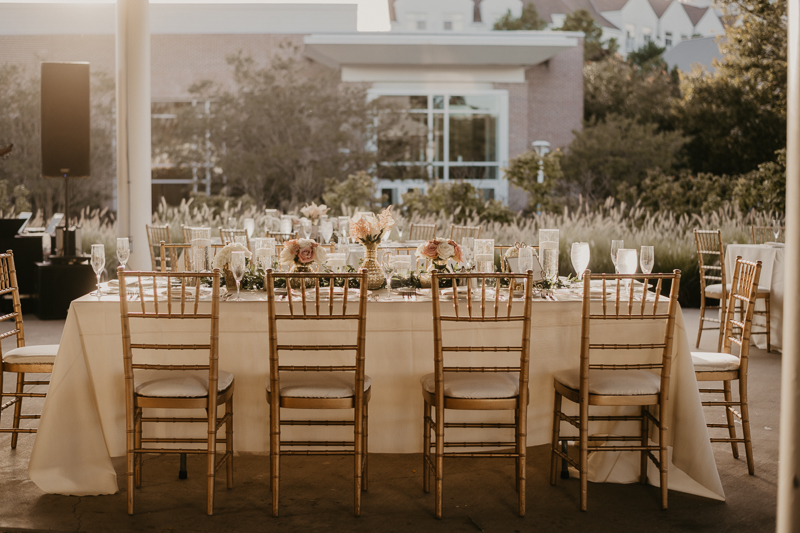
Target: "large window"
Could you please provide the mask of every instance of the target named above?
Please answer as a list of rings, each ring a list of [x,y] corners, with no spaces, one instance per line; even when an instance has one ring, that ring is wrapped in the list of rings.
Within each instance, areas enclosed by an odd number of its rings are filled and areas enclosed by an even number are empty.
[[[446,94],[440,93],[400,95],[374,94],[385,111],[381,115],[377,144],[379,160],[378,177],[383,180],[434,179],[498,180],[501,161],[500,136],[501,109],[503,100],[499,92],[479,94]]]

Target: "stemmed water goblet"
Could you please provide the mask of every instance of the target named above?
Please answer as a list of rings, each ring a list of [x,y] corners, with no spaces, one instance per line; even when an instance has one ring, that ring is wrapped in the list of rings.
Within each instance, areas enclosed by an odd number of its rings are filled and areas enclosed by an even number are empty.
[[[119,264],[125,269],[130,256],[130,251],[129,240],[126,236],[122,238],[117,238],[117,249],[116,253]]]
[[[348,243],[349,225],[350,221],[349,217],[345,216],[338,217],[339,228],[340,242],[346,244]]]
[[[301,219],[301,228],[303,235],[305,239],[309,239],[311,235],[312,229],[312,225],[310,220],[303,218],[305,219]]]
[[[474,237],[464,237],[460,245],[464,256],[465,264],[465,268],[469,271],[471,271],[474,265]]]
[[[105,248],[103,244],[93,244],[91,247],[91,265],[96,276],[97,280],[97,290],[91,294],[100,298],[102,294],[100,287],[100,283],[101,275],[105,267]]]
[[[778,219],[772,219],[772,232],[774,236],[775,240],[775,242],[779,242],[779,240],[781,229]]]
[[[245,230],[248,237],[250,237],[253,235],[255,228],[255,222],[253,218],[248,217],[244,219],[243,223],[243,227]]]
[[[229,229],[236,229],[237,225],[237,219],[234,217],[229,217],[227,220],[227,224]]]
[[[518,269],[520,273],[526,274],[529,270],[533,270],[534,263],[533,248],[529,247],[525,247],[523,248],[519,248],[518,265]],[[526,279],[524,283],[527,283],[527,279]]]
[[[615,273],[620,273],[618,266],[618,250],[623,248],[624,244],[623,240],[611,240],[611,256],[615,269]]]
[[[389,251],[384,251],[382,258],[382,266],[385,278],[386,278],[386,285],[387,293],[390,293],[391,289],[391,283],[392,277],[396,269],[396,265],[395,261],[396,257],[394,254]],[[391,300],[390,294],[387,294],[387,300]]]
[[[654,265],[654,246],[641,246],[640,259],[640,266],[643,274],[649,274],[652,272]]]
[[[236,283],[236,288],[237,292],[236,297],[231,300],[235,301],[244,301],[240,296],[240,291],[241,281],[244,275],[246,266],[245,253],[244,251],[233,251],[231,254],[231,260],[230,267]]]
[[[322,239],[324,244],[329,244],[333,233],[333,225],[332,220],[328,219],[324,219],[320,221],[320,235]]]
[[[590,247],[588,242],[573,242],[571,248],[571,261],[579,280],[582,280],[589,263],[590,257]]]
[[[398,235],[398,241],[400,242],[404,242],[403,239],[403,234],[405,223],[405,221],[403,217],[396,217],[395,220],[395,228],[397,229]]]
[[[620,248],[617,253],[617,268],[620,274],[627,275],[632,275],[636,273],[638,261],[637,258],[637,249],[628,249]],[[633,279],[631,279],[629,285],[630,295],[633,290]],[[622,283],[622,279],[617,282]]]

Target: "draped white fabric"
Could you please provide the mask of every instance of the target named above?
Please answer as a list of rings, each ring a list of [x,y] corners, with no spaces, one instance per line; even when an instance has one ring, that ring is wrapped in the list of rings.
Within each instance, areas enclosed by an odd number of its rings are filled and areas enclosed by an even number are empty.
[[[84,495],[116,493],[118,487],[110,458],[125,454],[124,386],[119,304],[113,296],[99,301],[88,296],[72,302],[29,467],[30,478],[46,493]],[[368,303],[366,369],[373,381],[369,415],[370,453],[420,453],[422,446],[422,397],[419,379],[434,369],[431,302],[372,302]],[[222,302],[220,324],[220,368],[234,374],[235,450],[241,452],[265,452],[269,444],[269,426],[265,387],[268,375],[268,333],[265,301]],[[671,453],[670,488],[716,499],[724,498],[702,411],[683,318],[679,308],[676,324],[668,422]],[[578,365],[580,340],[580,302],[576,300],[552,302],[538,299],[534,301],[530,377],[530,400],[528,420],[528,445],[549,443],[553,408],[553,373]],[[598,453],[591,458],[590,467],[596,481],[638,482],[638,454]],[[280,342],[346,342],[345,335],[355,335],[330,322],[296,325],[297,335],[281,335]],[[180,339],[190,343],[204,333],[189,321],[163,321],[152,323],[148,335],[155,342]],[[490,330],[467,324],[456,333],[462,345],[486,345],[490,335],[508,336],[501,345],[519,342],[508,323]],[[633,331],[618,321],[594,333],[603,339],[627,333],[644,338],[654,332]],[[286,427],[287,436],[314,439],[315,427]],[[625,429],[611,423],[593,428],[594,432],[628,434]],[[472,413],[455,413],[448,420],[473,420]],[[459,354],[466,365],[472,363],[477,354]],[[513,413],[494,413],[505,421],[513,420]],[[658,474],[651,469],[651,482],[658,483]],[[282,416],[297,416],[290,409]],[[336,354],[328,360],[337,365]]]
[[[782,351],[782,344],[784,285],[784,260],[785,250],[782,245],[729,244],[725,252],[726,274],[730,280],[733,275],[736,257],[740,256],[746,261],[762,261],[762,268],[759,283],[759,292],[763,289],[769,290],[770,296],[770,338],[772,350]],[[753,343],[761,349],[767,349],[766,335],[756,335],[752,337]],[[754,322],[754,331],[764,331],[756,325],[763,322],[763,318],[755,317]],[[764,310],[765,304],[763,299],[758,299],[755,310]]]

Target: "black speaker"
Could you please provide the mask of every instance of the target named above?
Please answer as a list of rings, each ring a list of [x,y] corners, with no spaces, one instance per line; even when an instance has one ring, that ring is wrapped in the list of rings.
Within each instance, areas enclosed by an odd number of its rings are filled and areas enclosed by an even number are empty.
[[[90,174],[90,76],[89,63],[74,62],[64,63],[41,63],[41,124],[42,176],[47,177],[88,178]]]

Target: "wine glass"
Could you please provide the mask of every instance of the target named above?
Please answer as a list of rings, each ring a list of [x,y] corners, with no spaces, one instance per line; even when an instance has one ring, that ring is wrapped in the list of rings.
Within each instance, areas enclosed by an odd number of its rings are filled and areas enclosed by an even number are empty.
[[[573,242],[571,249],[571,261],[574,268],[579,279],[582,279],[588,265],[590,258],[590,248],[589,243],[583,242]]]
[[[643,274],[649,274],[652,272],[654,264],[654,246],[641,246],[640,259],[640,263],[641,269]]]
[[[533,248],[529,247],[525,247],[523,248],[519,248],[518,265],[519,273],[527,274],[528,270],[533,270],[534,263]],[[526,283],[527,279],[523,281]]]
[[[91,247],[91,265],[96,276],[97,280],[97,291],[91,294],[99,297],[103,295],[100,288],[100,279],[105,267],[105,248],[103,244],[93,244]]]
[[[399,242],[404,242],[403,239],[403,232],[405,224],[405,220],[401,217],[397,217],[396,219],[395,217],[395,226],[397,230],[398,234],[398,238]]]
[[[474,248],[474,237],[464,237],[461,244],[462,252],[464,256],[465,263],[465,267],[469,272],[473,268]]]
[[[611,240],[611,257],[615,268],[615,272],[618,273],[620,272],[618,266],[618,250],[623,248],[624,244],[623,240]]]
[[[244,300],[240,296],[240,286],[245,270],[245,251],[233,251],[231,254],[231,261],[230,265],[236,284],[237,293],[235,298],[232,299],[235,301],[240,301]]]
[[[130,256],[130,251],[129,240],[126,236],[122,238],[117,238],[117,258],[120,265],[125,268]]]
[[[349,225],[350,221],[349,217],[345,216],[338,217],[340,237],[341,236],[343,240],[340,242],[348,243]]]
[[[333,271],[337,273],[342,273],[346,265],[346,253],[329,253],[327,256],[327,264],[329,268]]]
[[[620,274],[628,275],[632,275],[636,273],[637,265],[637,250],[620,248],[617,253],[617,268]]]
[[[325,219],[320,221],[320,234],[325,244],[329,244],[333,234],[333,222],[329,219]]]
[[[772,219],[772,232],[774,236],[775,240],[775,242],[779,242],[779,238],[781,230],[781,227],[779,223],[778,219]]]
[[[229,217],[227,220],[227,224],[229,229],[236,229],[237,225],[237,219],[234,217]]]
[[[389,251],[384,251],[382,259],[382,265],[384,273],[386,280],[386,285],[387,291],[391,291],[391,283],[392,277],[396,269],[396,265],[395,261],[396,257],[394,254]],[[387,299],[391,299],[389,296]]]
[[[248,217],[244,219],[243,223],[243,227],[246,231],[248,237],[251,237],[253,235],[255,228],[255,222],[253,218]]]

